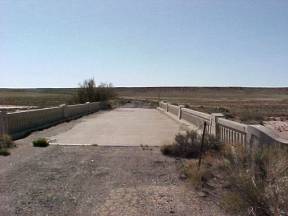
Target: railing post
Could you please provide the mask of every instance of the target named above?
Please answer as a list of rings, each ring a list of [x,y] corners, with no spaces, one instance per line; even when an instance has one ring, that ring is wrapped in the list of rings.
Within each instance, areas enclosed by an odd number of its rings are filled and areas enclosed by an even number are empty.
[[[217,137],[219,136],[218,131],[219,133],[218,128],[218,119],[220,118],[224,118],[224,115],[221,113],[212,113],[210,119],[210,131],[211,135],[215,135],[213,136]]]
[[[167,101],[166,104],[166,112],[170,111],[168,109],[168,107],[169,105]]]
[[[178,119],[181,120],[182,116],[182,108],[184,108],[184,105],[179,105],[178,108],[179,106],[178,115]]]
[[[7,112],[5,111],[0,111],[0,136],[6,134],[8,134],[8,123]]]

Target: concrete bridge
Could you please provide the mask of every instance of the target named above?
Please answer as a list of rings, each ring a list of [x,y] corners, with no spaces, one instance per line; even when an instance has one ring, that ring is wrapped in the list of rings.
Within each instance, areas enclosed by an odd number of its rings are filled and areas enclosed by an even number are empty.
[[[119,108],[108,112],[100,112],[84,118],[70,129],[66,131],[51,137],[47,137],[51,140],[51,144],[70,145],[95,145],[95,144],[103,146],[138,146],[143,145],[154,146],[158,146],[172,142],[176,134],[183,130],[183,125],[176,121],[164,115],[155,109],[129,108]]]
[[[97,216],[157,216],[178,215],[189,216],[194,215],[221,216],[226,215],[213,203],[203,199],[192,189],[188,189],[180,178],[179,161],[162,155],[158,146],[162,144],[172,142],[176,133],[185,129],[185,125],[165,116],[157,109],[125,108],[120,108],[110,111],[102,111],[67,122],[63,122],[47,129],[34,132],[27,137],[16,141],[18,147],[11,150],[12,154],[8,157],[0,157],[0,215],[10,216],[19,215],[30,215]],[[35,113],[8,115],[2,115],[2,123],[10,118],[8,128],[14,136],[21,135],[21,130],[29,128],[28,126],[38,127],[39,123],[45,120],[36,118],[46,113],[55,119],[59,119],[81,112],[73,106],[67,116],[66,108],[60,107],[55,109],[35,111]],[[39,137],[47,137],[53,142],[48,148],[32,148],[32,141]],[[28,115],[33,116],[33,121],[23,118]],[[80,110],[89,111],[85,104]],[[22,123],[14,120],[22,117]],[[45,122],[50,122],[46,118]]]
[[[120,108],[110,111],[99,111],[101,107],[99,103],[89,103],[80,105],[64,106],[38,110],[13,113],[0,113],[0,133],[9,133],[16,138],[35,130],[54,125],[50,128],[34,132],[27,137],[16,141],[18,147],[11,150],[11,157],[0,157],[0,215],[10,216],[19,215],[51,215],[88,216],[92,215],[109,216],[157,216],[178,215],[189,216],[225,216],[226,214],[213,203],[198,196],[196,192],[179,178],[181,162],[172,158],[166,157],[161,154],[159,146],[173,141],[175,135],[191,126],[200,127],[205,121],[208,125],[208,133],[216,135],[224,142],[228,143],[258,146],[256,141],[252,144],[251,140],[263,140],[285,144],[286,141],[276,138],[260,128],[250,126],[227,120],[216,114],[210,115],[165,103],[160,103],[160,109]],[[52,145],[47,148],[32,148],[32,141],[40,137],[46,137],[50,139]],[[84,115],[85,116],[72,121],[66,121]]]

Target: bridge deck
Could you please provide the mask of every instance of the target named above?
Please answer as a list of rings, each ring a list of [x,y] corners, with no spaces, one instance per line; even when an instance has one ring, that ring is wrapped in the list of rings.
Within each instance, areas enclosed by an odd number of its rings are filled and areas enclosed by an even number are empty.
[[[114,110],[97,114],[89,118],[85,118],[68,131],[64,132],[50,138],[53,143],[60,144],[74,145],[83,144],[91,144],[115,146],[137,146],[141,145],[158,146],[172,141],[177,133],[181,130],[181,125],[175,121],[162,114],[158,111],[154,109],[130,108],[119,108]]]

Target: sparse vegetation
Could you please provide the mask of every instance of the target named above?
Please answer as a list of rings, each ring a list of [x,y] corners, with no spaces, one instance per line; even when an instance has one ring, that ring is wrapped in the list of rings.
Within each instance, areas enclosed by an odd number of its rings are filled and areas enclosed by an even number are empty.
[[[175,140],[173,144],[163,145],[161,148],[161,152],[165,155],[184,158],[196,158],[199,156],[201,144],[201,136],[195,131],[187,131],[185,135],[180,133],[176,135]],[[219,151],[221,148],[221,142],[213,136],[209,135],[208,134],[205,138],[203,152],[205,152],[209,150],[214,150]]]
[[[143,151],[148,150],[152,151],[153,149],[153,148],[147,145],[140,144],[140,146]]]
[[[253,111],[248,110],[241,112],[239,115],[240,120],[245,123],[256,124],[263,124],[264,119],[263,115],[260,115],[262,114],[256,111]]]
[[[15,147],[15,145],[13,141],[9,135],[5,134],[1,136],[0,137],[0,148],[8,148]]]
[[[13,141],[9,135],[3,134],[5,135],[0,136],[0,155],[2,156],[6,156],[10,155],[10,153],[8,149],[14,147],[15,147],[15,145]]]
[[[238,148],[234,150],[234,153],[226,158],[228,162],[227,167],[228,175],[228,179],[231,185],[231,189],[224,197],[222,202],[224,206],[234,213],[246,215],[248,211],[252,215],[258,216],[272,215],[279,216],[288,214],[288,152],[284,149],[274,147],[266,150],[256,152],[252,157],[252,163],[250,157],[246,154],[243,153],[244,151]],[[234,196],[234,201],[230,198]]]
[[[196,189],[200,189],[202,188],[205,181],[205,180],[209,174],[209,170],[205,167],[207,166],[200,168],[202,169],[198,169],[198,160],[189,160],[182,164],[182,168],[181,172],[185,175],[190,182]]]
[[[72,100],[73,95],[76,91],[76,89],[0,89],[0,105],[8,105],[31,106],[36,106],[40,108],[43,107],[56,106],[61,104],[65,104],[70,103],[68,102]]]
[[[206,146],[202,165],[200,169],[198,167],[198,160],[196,160],[199,155],[199,140],[194,132],[190,132],[185,135],[177,135],[174,144],[161,147],[163,154],[180,157],[191,158],[182,160],[181,172],[196,189],[200,189],[204,192],[218,189],[217,193],[221,193],[221,206],[228,212],[234,215],[273,216],[277,216],[288,215],[288,150],[276,147],[271,147],[264,150],[259,150],[250,155],[242,145],[222,145],[213,139],[205,143],[211,143]]]
[[[287,118],[288,98],[288,88],[232,88],[226,87],[228,88],[180,87],[169,87],[117,88],[112,88],[117,95],[128,100],[132,99],[154,101],[165,100],[173,103],[182,104],[186,104],[189,108],[203,112],[209,113],[214,112],[223,112],[227,118],[240,121],[240,115],[248,110],[252,113],[257,113],[265,119],[272,117],[276,117]],[[77,94],[77,88],[68,88],[64,89],[58,88],[53,89],[0,89],[0,105],[16,105],[37,106],[41,107],[54,106],[66,103],[78,103],[73,96]]]
[[[33,146],[36,147],[48,147],[49,145],[49,143],[47,139],[43,138],[39,138],[39,139],[33,141]]]
[[[7,148],[0,148],[0,156],[9,156],[10,154],[10,153]]]
[[[287,117],[288,99],[288,88],[254,88],[232,87],[156,87],[144,88],[138,87],[140,88],[117,88],[116,90],[119,96],[131,99],[165,100],[171,103],[184,104],[192,109],[207,113],[218,112],[222,112],[227,118],[240,121],[239,117],[242,112],[246,112],[248,110],[253,113],[257,113],[265,119],[271,117]]]
[[[75,97],[74,102],[77,103],[93,102],[102,101],[106,101],[115,98],[116,95],[114,91],[113,86],[110,82],[110,84],[102,83],[98,86],[96,86],[94,79],[87,79],[89,80],[85,80],[82,84],[80,84],[76,94]]]

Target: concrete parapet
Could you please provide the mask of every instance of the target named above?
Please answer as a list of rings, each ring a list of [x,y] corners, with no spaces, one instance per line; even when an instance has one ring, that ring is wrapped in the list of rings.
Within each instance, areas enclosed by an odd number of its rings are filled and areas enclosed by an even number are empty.
[[[160,102],[160,108],[170,115],[174,115],[176,119],[190,123],[199,128],[203,127],[204,122],[208,123],[208,133],[218,137],[223,142],[227,144],[240,144],[245,146],[252,151],[256,148],[261,148],[266,145],[276,144],[278,145],[288,147],[288,140],[283,139],[269,129],[261,125],[248,125],[226,119],[225,119],[223,114],[217,113],[208,114],[178,106],[172,105],[168,103]]]
[[[8,133],[8,125],[7,112],[5,111],[0,111],[0,136],[1,136]]]
[[[181,120],[182,116],[182,108],[186,107],[183,105],[179,105],[178,108],[179,109],[178,112],[178,119]]]
[[[217,131],[218,133],[218,119],[220,118],[224,118],[224,115],[221,113],[212,113],[210,117],[210,133],[211,135],[218,136]]]
[[[46,128],[64,121],[69,120],[83,116],[97,111],[101,109],[99,101],[94,103],[87,103],[83,104],[69,105],[63,104],[57,107],[21,111],[10,113],[0,112],[0,135],[4,134],[8,134],[12,136],[12,138],[16,139],[24,136],[28,133],[35,130]]]
[[[65,104],[63,104],[59,106],[60,108],[61,106],[63,118],[66,119],[68,118],[67,111],[67,105]]]

